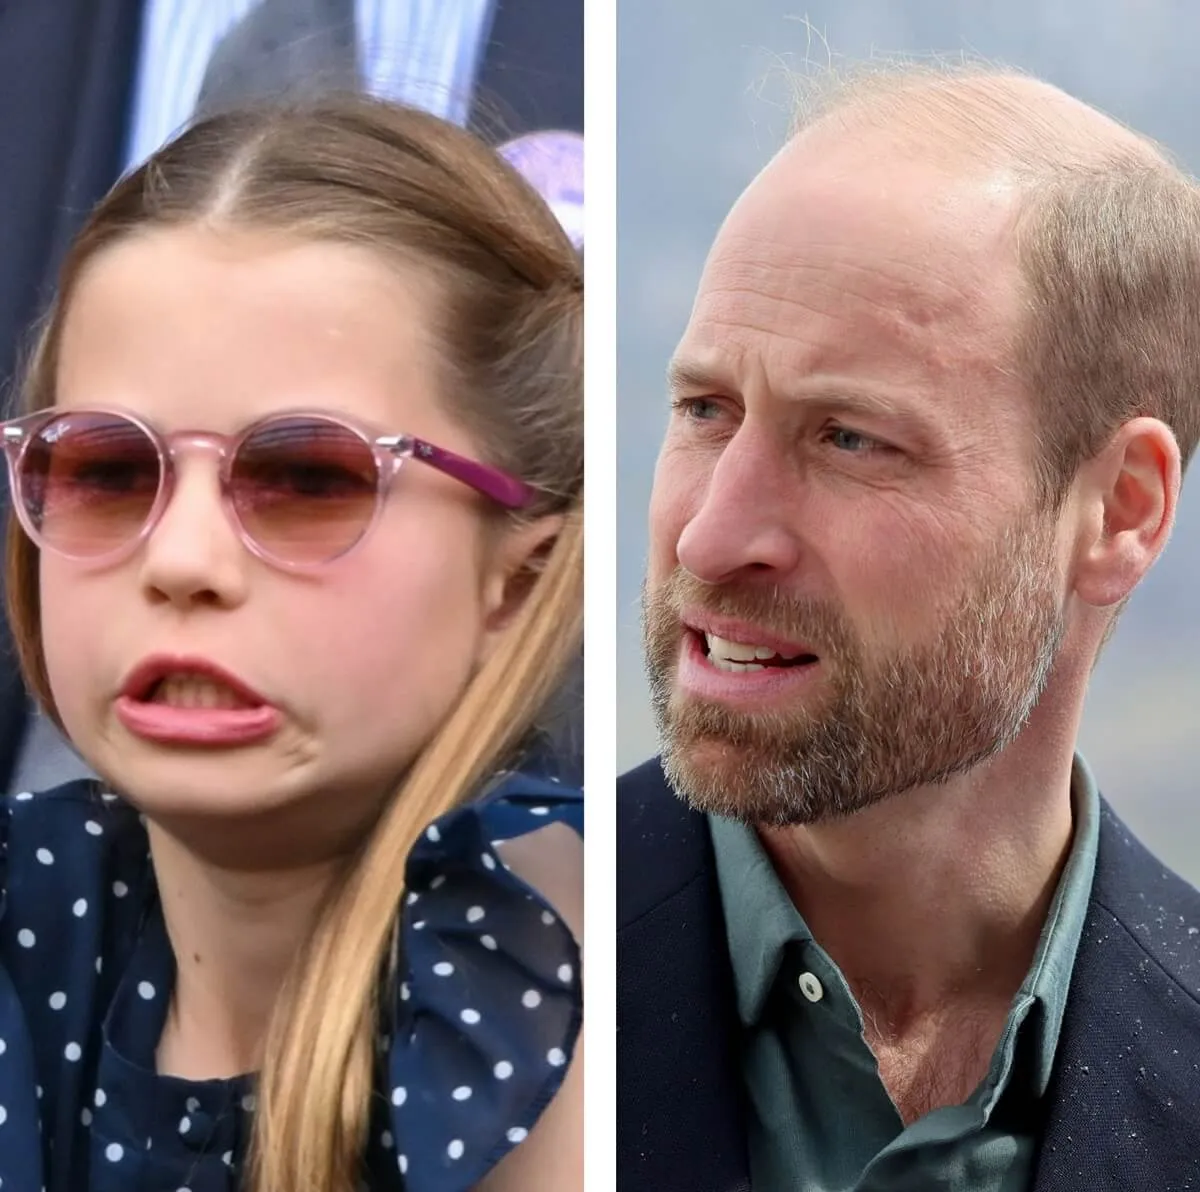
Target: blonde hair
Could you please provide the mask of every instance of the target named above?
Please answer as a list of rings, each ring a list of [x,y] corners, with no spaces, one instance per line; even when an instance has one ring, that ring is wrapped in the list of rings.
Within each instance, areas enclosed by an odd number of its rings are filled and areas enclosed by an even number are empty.
[[[1061,502],[1081,463],[1097,454],[1123,423],[1137,416],[1157,417],[1174,431],[1186,467],[1200,436],[1200,204],[1200,187],[1174,164],[1165,149],[1059,90],[1010,68],[976,61],[916,61],[888,56],[844,70],[819,70],[794,79],[797,96],[794,137],[828,124],[847,135],[871,128],[885,131],[892,150],[956,167],[1009,173],[1020,187],[1014,249],[1025,287],[1025,313],[1014,339],[1015,368],[1035,400],[1036,486],[1045,505]]]
[[[226,113],[197,124],[117,185],[91,216],[64,262],[58,296],[34,347],[21,391],[29,411],[53,404],[62,321],[80,271],[101,249],[143,229],[207,223],[366,246],[399,259],[435,265],[441,305],[430,313],[441,339],[444,401],[472,434],[486,460],[523,478],[538,492],[525,516],[562,515],[563,527],[535,570],[525,602],[502,641],[396,791],[339,887],[332,891],[279,997],[265,1044],[247,1185],[251,1192],[356,1192],[368,1127],[381,992],[386,987],[404,876],[402,860],[430,820],[472,796],[523,742],[580,648],[582,625],[582,263],[547,207],[513,169],[475,137],[423,113],[363,97],[347,96]],[[10,517],[7,565],[9,612],[22,669],[31,690],[57,722],[42,649],[37,551]]]

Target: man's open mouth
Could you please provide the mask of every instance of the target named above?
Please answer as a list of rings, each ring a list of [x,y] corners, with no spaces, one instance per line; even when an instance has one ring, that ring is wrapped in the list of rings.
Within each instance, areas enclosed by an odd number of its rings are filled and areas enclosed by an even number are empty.
[[[733,641],[708,632],[697,632],[703,651],[714,668],[726,672],[753,672],[771,668],[789,668],[811,664],[818,661],[818,657],[811,652],[800,650],[794,652],[778,650],[771,646]]]

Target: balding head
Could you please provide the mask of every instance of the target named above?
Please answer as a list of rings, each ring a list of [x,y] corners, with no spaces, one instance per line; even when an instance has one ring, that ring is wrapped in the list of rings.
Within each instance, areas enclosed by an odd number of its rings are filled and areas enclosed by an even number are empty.
[[[1016,72],[973,64],[954,67],[873,64],[845,75],[827,74],[811,79],[801,95],[793,130],[793,140],[881,136],[897,155],[915,155],[945,164],[948,168],[1011,172],[1025,183],[1035,183],[1071,169],[1093,170],[1108,167],[1172,168],[1162,147],[1052,85]]]

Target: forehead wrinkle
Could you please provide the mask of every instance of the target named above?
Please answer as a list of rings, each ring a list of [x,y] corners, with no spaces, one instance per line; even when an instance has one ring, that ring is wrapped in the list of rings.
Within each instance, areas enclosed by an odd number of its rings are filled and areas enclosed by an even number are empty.
[[[783,227],[775,240],[765,235],[730,234],[721,238],[707,268],[701,295],[761,296],[809,307],[798,288],[815,284],[838,297],[853,296],[870,306],[886,310],[890,315],[913,311],[910,321],[920,326],[935,320],[939,314],[977,313],[983,292],[966,270],[955,268],[961,258],[945,260],[928,253],[918,259],[889,244],[867,246],[860,240],[850,244],[848,236],[815,237],[810,234],[798,245]],[[868,260],[856,259],[866,248],[872,252]]]

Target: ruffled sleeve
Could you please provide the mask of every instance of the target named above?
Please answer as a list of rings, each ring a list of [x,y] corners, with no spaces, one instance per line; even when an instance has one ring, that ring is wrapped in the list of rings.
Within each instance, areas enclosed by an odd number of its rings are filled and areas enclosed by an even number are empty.
[[[440,818],[412,851],[406,869],[408,895],[400,926],[405,980],[399,988],[392,1037],[388,1045],[385,1089],[391,1126],[382,1144],[391,1149],[408,1192],[461,1192],[474,1186],[506,1153],[523,1140],[562,1083],[580,1029],[582,1004],[579,948],[570,931],[541,895],[504,866],[494,845],[559,821],[582,833],[582,794],[551,782],[510,774],[501,779],[485,798]]]

